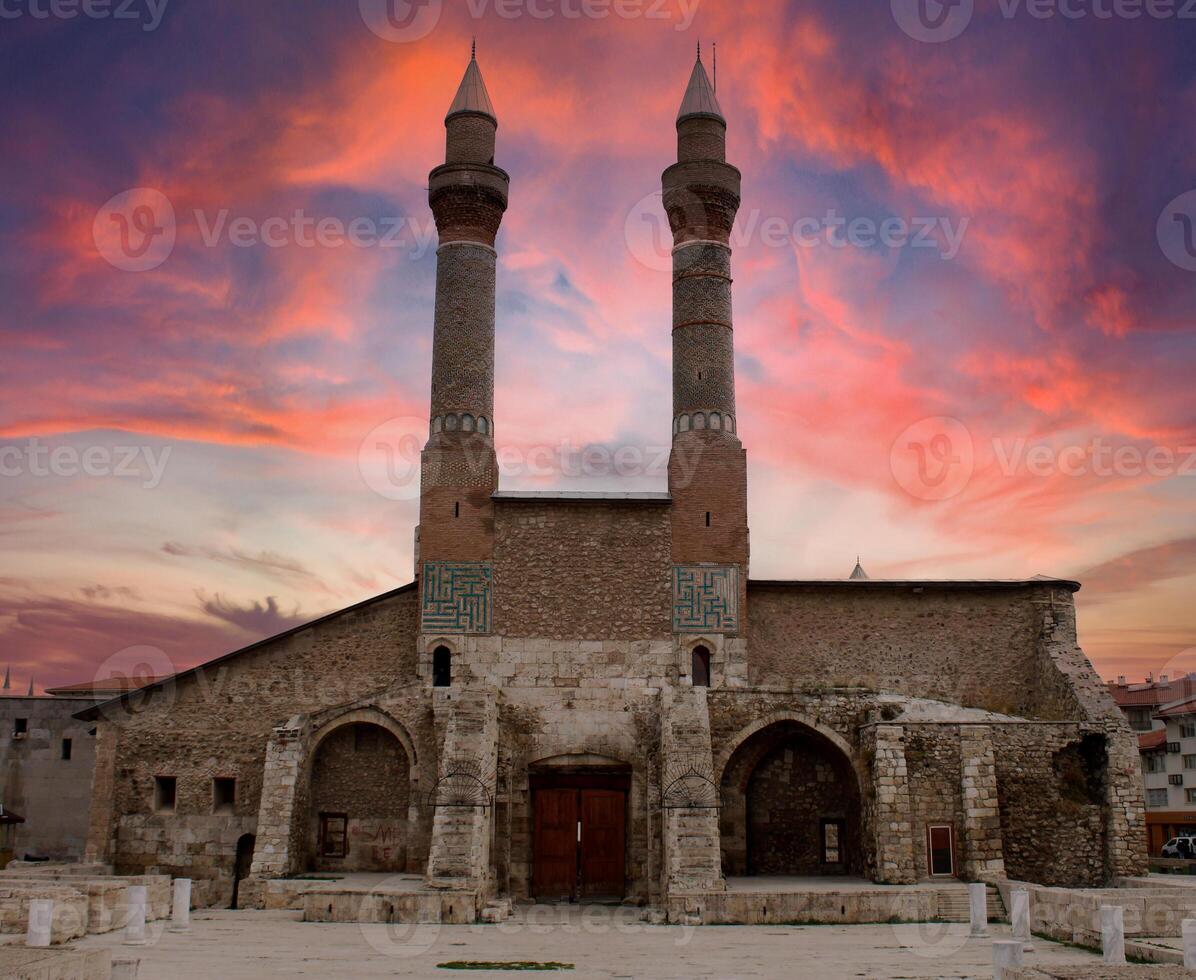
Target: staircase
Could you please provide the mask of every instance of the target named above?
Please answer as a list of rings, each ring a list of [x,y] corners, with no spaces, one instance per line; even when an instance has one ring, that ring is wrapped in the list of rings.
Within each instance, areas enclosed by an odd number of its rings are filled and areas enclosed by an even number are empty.
[[[956,885],[950,885],[941,887],[937,894],[937,920],[947,922],[970,922],[970,904],[967,888]],[[988,885],[986,889],[987,907],[987,914],[989,922],[1004,921],[1008,918],[999,893],[995,887]]]

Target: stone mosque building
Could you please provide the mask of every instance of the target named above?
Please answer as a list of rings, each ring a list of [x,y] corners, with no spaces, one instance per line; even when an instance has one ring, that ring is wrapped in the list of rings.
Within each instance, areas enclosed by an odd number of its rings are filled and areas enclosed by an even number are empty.
[[[667,493],[546,493],[499,488],[494,407],[496,235],[508,203],[509,175],[495,164],[497,117],[474,58],[446,117],[446,161],[430,172],[429,199],[439,232],[429,433],[423,456],[416,581],[93,709],[98,754],[87,852],[125,875],[153,871],[195,878],[211,903],[260,904],[272,880],[314,873],[384,872],[395,885],[390,915],[412,894],[446,920],[469,921],[500,899],[625,900],[708,921],[745,921],[744,900],[758,905],[771,877],[844,876],[889,885],[950,878],[1093,886],[1146,869],[1137,743],[1077,642],[1073,582],[1059,579],[938,581],[908,580],[761,580],[750,578],[746,452],[735,403],[730,232],[740,203],[740,172],[725,159],[726,120],[699,57],[677,116],[677,161],[663,172],[664,203],[673,233],[673,418]],[[755,895],[726,885],[755,877]]]

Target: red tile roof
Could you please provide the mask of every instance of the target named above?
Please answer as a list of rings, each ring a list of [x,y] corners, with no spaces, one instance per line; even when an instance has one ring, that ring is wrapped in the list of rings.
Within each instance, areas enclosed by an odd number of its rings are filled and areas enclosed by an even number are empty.
[[[1191,714],[1196,714],[1196,697],[1190,697],[1186,699],[1157,712],[1157,717],[1176,717]]]
[[[1146,684],[1120,685],[1112,683],[1108,685],[1109,691],[1118,707],[1142,707],[1166,704],[1181,698],[1196,697],[1196,679],[1187,677],[1164,684],[1156,683]]]
[[[1167,734],[1165,729],[1159,729],[1150,732],[1144,733],[1139,736],[1139,751],[1145,751],[1152,750],[1164,747],[1166,743],[1166,736]]]

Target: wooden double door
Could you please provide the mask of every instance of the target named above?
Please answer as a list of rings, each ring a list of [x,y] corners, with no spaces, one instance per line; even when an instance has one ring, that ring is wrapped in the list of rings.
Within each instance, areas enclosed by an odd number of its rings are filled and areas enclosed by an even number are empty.
[[[606,781],[570,779],[543,780],[538,787],[533,782],[534,823],[533,896],[549,900],[619,900],[624,896],[626,848],[625,837],[626,789]]]

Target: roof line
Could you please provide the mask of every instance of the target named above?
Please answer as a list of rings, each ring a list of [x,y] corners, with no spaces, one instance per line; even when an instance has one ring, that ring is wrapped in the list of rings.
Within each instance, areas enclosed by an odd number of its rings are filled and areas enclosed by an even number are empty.
[[[999,588],[1018,588],[1055,585],[1067,587],[1073,592],[1081,589],[1081,582],[1058,578],[1037,577],[1029,579],[877,579],[802,579],[786,580],[764,579],[749,579],[748,585],[759,587],[841,586],[848,588],[864,590],[891,587],[942,587],[966,589]]]
[[[337,617],[394,597],[416,588],[417,583],[413,581],[390,591],[333,611],[317,618],[298,625],[173,675],[159,679],[143,687],[129,690],[111,699],[98,703],[72,717],[81,720],[94,720],[109,706],[125,703],[133,695],[162,688],[167,685],[195,675],[201,671],[221,665],[233,659],[252,652],[274,642],[286,639],[302,631],[319,626]]]

